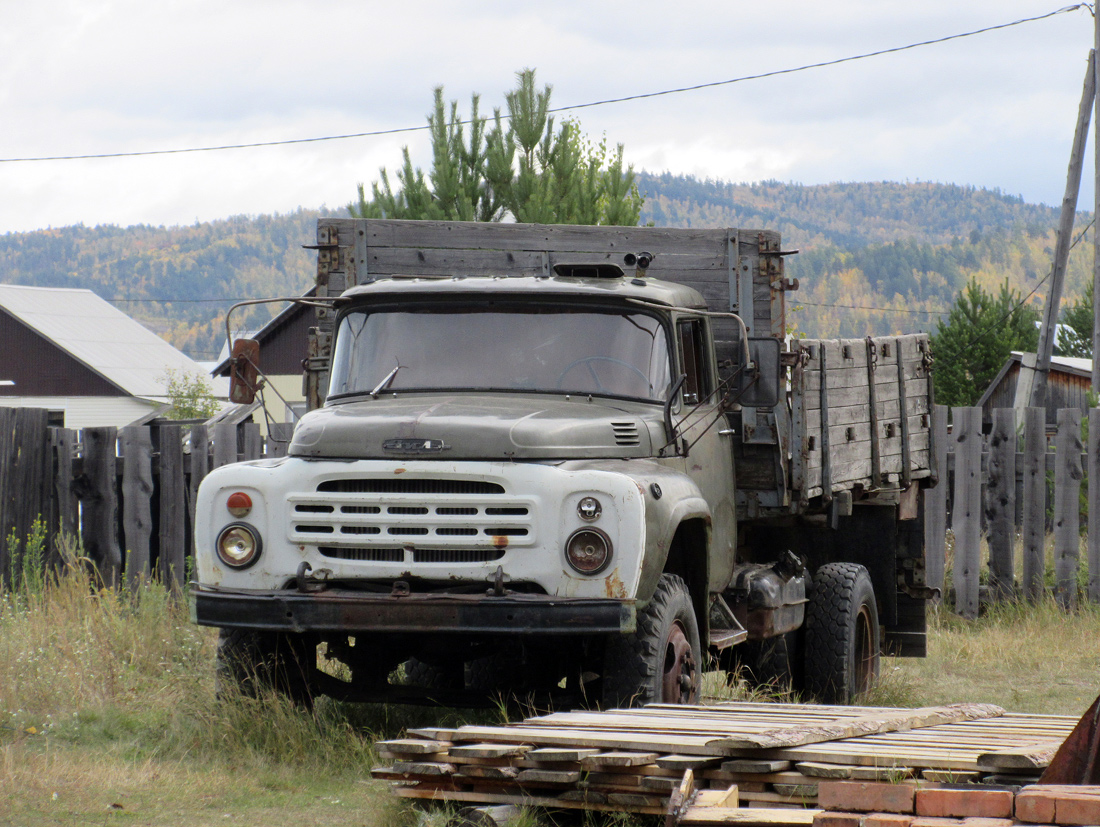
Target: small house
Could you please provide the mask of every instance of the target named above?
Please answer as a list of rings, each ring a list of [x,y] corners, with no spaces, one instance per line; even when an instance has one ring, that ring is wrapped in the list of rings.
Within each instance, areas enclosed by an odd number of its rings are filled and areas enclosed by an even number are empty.
[[[1083,412],[1088,410],[1088,394],[1091,388],[1092,360],[1072,357],[1052,356],[1047,382],[1046,409],[1046,420],[1048,425],[1055,425],[1057,417],[1057,410],[1063,408],[1078,408]],[[1036,355],[1012,352],[1001,370],[993,380],[977,403],[982,409],[983,423],[991,422],[993,408],[1013,408],[1021,410],[1029,406],[1032,385],[1030,364],[1034,366]]]
[[[0,362],[0,406],[43,408],[51,412],[51,424],[73,428],[108,426],[120,427],[150,419],[170,408],[166,387],[171,373],[208,375],[196,362],[90,290],[86,289],[36,287],[0,284],[0,340],[3,344],[3,358]],[[226,380],[212,380],[215,396],[225,399],[228,390]]]

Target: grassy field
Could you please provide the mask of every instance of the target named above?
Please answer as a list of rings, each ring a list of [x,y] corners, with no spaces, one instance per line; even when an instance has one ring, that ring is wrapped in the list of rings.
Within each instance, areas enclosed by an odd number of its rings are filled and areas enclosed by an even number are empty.
[[[212,670],[215,633],[189,624],[183,604],[154,583],[134,596],[97,589],[75,559],[66,574],[48,582],[32,564],[16,573],[17,587],[0,595],[0,825],[358,825],[392,827],[416,824],[417,814],[368,777],[375,739],[398,736],[405,726],[467,720],[475,713],[338,704],[322,699],[311,714],[295,710],[278,698],[214,701]],[[1051,604],[1002,607],[969,624],[944,611],[935,613],[928,660],[884,660],[882,684],[866,701],[875,705],[928,705],[967,700],[993,702],[1015,711],[1080,715],[1100,689],[1100,611],[1090,607],[1068,616]],[[709,681],[710,692],[719,693],[720,680]],[[495,713],[476,713],[480,722]]]

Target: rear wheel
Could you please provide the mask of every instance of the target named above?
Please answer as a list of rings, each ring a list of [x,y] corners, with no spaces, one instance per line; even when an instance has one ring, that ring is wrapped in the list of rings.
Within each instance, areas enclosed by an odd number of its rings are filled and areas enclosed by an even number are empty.
[[[820,567],[814,575],[809,596],[806,621],[806,689],[822,703],[849,704],[856,696],[869,690],[877,679],[880,665],[879,625],[875,595],[869,574],[863,566],[850,563],[831,563]]]
[[[800,629],[770,638],[745,642],[737,646],[734,653],[741,668],[740,674],[749,686],[758,689],[774,691],[800,691],[804,688],[803,665],[804,658]]]
[[[234,691],[247,697],[261,697],[265,692],[274,691],[284,695],[297,704],[308,707],[312,705],[311,677],[316,665],[316,653],[302,635],[220,628],[216,654],[215,687],[217,696],[222,699]]]
[[[655,595],[637,618],[637,629],[633,634],[614,637],[608,641],[604,660],[602,697],[604,706],[638,706],[648,703],[690,704],[698,702],[701,679],[702,657],[698,625],[689,590],[681,577],[662,573]]]

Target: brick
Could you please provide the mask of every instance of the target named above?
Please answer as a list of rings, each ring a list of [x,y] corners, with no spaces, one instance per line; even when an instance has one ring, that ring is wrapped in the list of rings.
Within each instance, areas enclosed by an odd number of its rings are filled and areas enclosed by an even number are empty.
[[[961,817],[1007,818],[1012,816],[1014,795],[1009,790],[955,789],[919,789],[916,793],[916,814],[923,816],[960,818]]]
[[[1059,793],[1055,801],[1055,814],[1054,823],[1058,825],[1100,825],[1100,796]]]
[[[964,827],[1012,827],[1018,823],[1014,819],[1008,818],[967,817],[961,820]]]
[[[1018,821],[1030,823],[1053,824],[1055,813],[1055,793],[1031,788],[1025,788],[1015,797],[1015,816]]]
[[[912,813],[914,809],[914,789],[913,785],[870,782],[846,781],[820,782],[818,793],[818,806],[824,810],[887,813]]]
[[[880,813],[872,813],[864,817],[862,823],[862,827],[911,827],[912,821],[912,816],[908,815]]]
[[[965,822],[961,819],[944,818],[934,817],[924,817],[918,816],[913,819],[911,823],[911,827],[961,827]]]
[[[813,827],[861,827],[862,817],[860,814],[839,812],[822,812],[815,815],[813,819]]]

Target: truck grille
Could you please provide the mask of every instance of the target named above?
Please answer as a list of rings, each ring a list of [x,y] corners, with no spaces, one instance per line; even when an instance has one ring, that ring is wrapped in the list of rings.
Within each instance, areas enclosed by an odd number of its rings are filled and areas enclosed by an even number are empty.
[[[499,548],[473,549],[434,549],[372,548],[345,548],[326,546],[321,546],[318,551],[326,557],[347,560],[376,562],[441,563],[474,563],[489,562],[501,559],[505,553],[505,549]]]
[[[437,563],[478,563],[501,559],[508,548],[533,546],[537,541],[534,517],[537,511],[535,497],[508,495],[502,485],[481,480],[433,479],[350,478],[323,481],[315,491],[290,494],[287,505],[289,542],[301,545],[316,545],[325,557],[371,562]]]

